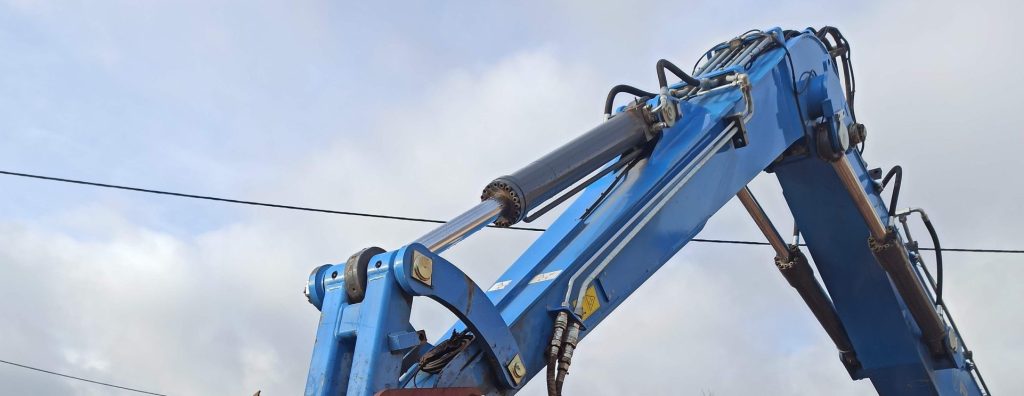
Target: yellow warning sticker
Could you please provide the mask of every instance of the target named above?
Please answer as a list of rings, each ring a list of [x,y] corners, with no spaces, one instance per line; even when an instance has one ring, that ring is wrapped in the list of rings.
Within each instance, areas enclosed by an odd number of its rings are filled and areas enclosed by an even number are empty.
[[[595,286],[591,284],[587,289],[582,302],[583,307],[582,318],[584,320],[588,319],[588,317],[599,309],[600,305]]]

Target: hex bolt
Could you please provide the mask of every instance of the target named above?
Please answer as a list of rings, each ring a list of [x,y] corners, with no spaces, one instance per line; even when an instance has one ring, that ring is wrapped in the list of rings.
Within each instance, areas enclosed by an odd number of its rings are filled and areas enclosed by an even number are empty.
[[[520,384],[527,374],[526,368],[522,361],[521,357],[517,353],[512,359],[507,366],[508,371],[516,385]]]
[[[428,257],[417,252],[413,252],[413,268],[412,277],[416,280],[428,286],[432,286],[431,278],[432,276],[432,260]]]

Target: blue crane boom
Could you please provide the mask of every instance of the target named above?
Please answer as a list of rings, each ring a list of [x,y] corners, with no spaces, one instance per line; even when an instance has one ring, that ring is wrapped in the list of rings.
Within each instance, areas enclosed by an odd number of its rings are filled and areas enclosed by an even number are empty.
[[[847,42],[836,28],[751,31],[711,48],[691,76],[665,59],[656,64],[660,88],[655,93],[621,85],[612,89],[605,105],[606,122],[511,175],[499,177],[485,187],[480,204],[404,247],[391,251],[370,247],[351,256],[345,263],[317,267],[310,276],[305,295],[322,312],[305,390],[307,395],[512,395],[533,377],[543,372],[549,394],[560,394],[576,347],[588,334],[704,227],[705,222],[735,195],[775,250],[775,265],[807,305],[836,346],[839,360],[852,379],[869,379],[880,395],[989,395],[983,379],[941,299],[941,286],[937,287],[906,227],[908,216],[919,213],[934,237],[934,229],[922,210],[895,211],[901,174],[897,169],[879,183],[879,170],[870,170],[857,147],[866,138],[866,129],[857,121],[853,105],[854,86]],[[495,283],[482,287],[439,254],[487,224],[505,227],[536,218],[575,195],[580,195]],[[776,174],[814,266],[800,247],[784,241],[746,185],[764,170]],[[408,322],[414,297],[429,297],[459,317],[449,336],[432,344]],[[637,98],[613,110],[615,95],[625,93]],[[881,197],[883,187],[891,186],[894,195],[888,207]],[[681,81],[669,83],[670,73]],[[816,266],[824,285],[814,276]]]

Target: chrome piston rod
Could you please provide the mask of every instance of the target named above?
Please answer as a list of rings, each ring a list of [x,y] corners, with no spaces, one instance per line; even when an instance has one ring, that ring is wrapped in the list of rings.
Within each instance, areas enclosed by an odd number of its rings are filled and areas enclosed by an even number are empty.
[[[798,293],[839,350],[843,364],[852,372],[861,366],[848,334],[830,299],[816,278],[808,260],[796,245],[787,245],[746,185],[736,195],[776,252],[775,263],[782,275]]]
[[[500,227],[507,227],[524,219],[529,211],[616,158],[649,142],[656,135],[649,128],[651,116],[645,108],[633,107],[619,114],[516,172],[496,179],[484,189],[481,203],[414,241],[423,245],[435,253],[440,253],[469,235],[493,222]]]
[[[433,252],[440,253],[469,235],[486,226],[498,218],[504,208],[502,203],[496,199],[487,199],[467,211],[417,239],[413,242],[423,245]]]
[[[863,217],[871,235],[875,238],[882,239],[886,236],[887,231],[881,220],[875,212],[874,208],[869,201],[848,159],[845,155],[837,160],[832,162],[831,165],[842,183],[849,193],[857,209]]]
[[[944,321],[939,315],[930,297],[925,290],[909,259],[909,255],[898,236],[888,230],[874,210],[850,163],[850,158],[844,155],[831,164],[841,182],[848,191],[857,209],[865,221],[870,234],[869,245],[876,259],[889,276],[921,331],[923,340],[933,355],[947,355],[947,327]]]
[[[776,252],[777,256],[784,259],[789,260],[791,252],[782,237],[766,215],[761,206],[751,193],[748,187],[744,186],[737,194],[737,196],[756,224]]]

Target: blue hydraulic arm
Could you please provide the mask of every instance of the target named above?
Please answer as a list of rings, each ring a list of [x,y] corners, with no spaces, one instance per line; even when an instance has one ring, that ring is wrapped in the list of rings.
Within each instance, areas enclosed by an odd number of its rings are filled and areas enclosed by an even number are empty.
[[[906,220],[908,213],[890,211],[880,197],[881,187],[855,147],[865,139],[865,130],[853,114],[852,78],[839,79],[849,73],[849,46],[834,27],[817,31],[752,31],[711,48],[693,77],[664,59],[656,64],[660,88],[655,93],[620,85],[610,91],[605,110],[607,121],[515,173],[495,179],[484,190],[480,204],[410,244],[390,252],[371,247],[353,255],[345,264],[319,266],[311,275],[305,294],[322,313],[305,392],[309,395],[513,394],[538,373],[544,373],[549,394],[560,394],[575,349],[582,339],[704,227],[706,221],[736,195],[776,251],[775,264],[802,298],[837,347],[840,362],[853,379],[870,379],[880,395],[988,395],[959,333],[948,327],[945,307],[935,301],[935,285],[918,271],[925,270],[908,234],[900,235],[895,220]],[[490,223],[503,227],[536,218],[574,195],[580,195],[496,282],[483,288],[438,254]],[[763,171],[776,173],[814,264],[798,247],[784,242],[745,185]],[[448,337],[433,345],[408,323],[412,302],[418,296],[432,298],[460,318]],[[629,104],[613,110],[614,97],[621,92],[637,96]],[[813,266],[819,270],[824,286],[815,279]],[[682,81],[669,83],[669,73]]]

